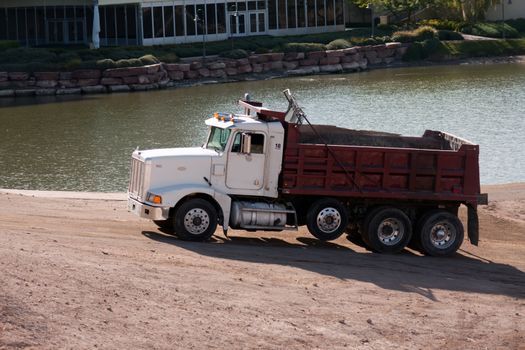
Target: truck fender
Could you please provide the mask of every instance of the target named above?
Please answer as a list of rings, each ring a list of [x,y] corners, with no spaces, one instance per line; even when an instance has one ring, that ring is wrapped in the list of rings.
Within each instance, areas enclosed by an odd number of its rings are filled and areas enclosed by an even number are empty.
[[[150,191],[163,197],[163,205],[168,206],[172,208],[176,206],[180,201],[189,196],[194,195],[204,194],[214,199],[222,211],[223,217],[223,229],[227,230],[229,224],[229,220],[231,207],[231,197],[206,185],[194,185],[190,186],[180,186],[166,187],[157,189],[153,189]]]

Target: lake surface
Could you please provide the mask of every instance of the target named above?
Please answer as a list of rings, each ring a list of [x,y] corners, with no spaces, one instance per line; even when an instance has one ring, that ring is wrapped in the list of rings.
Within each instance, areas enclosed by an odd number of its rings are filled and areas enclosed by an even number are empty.
[[[281,91],[290,88],[313,123],[326,123],[350,128],[376,130],[420,136],[427,129],[447,131],[479,144],[481,149],[480,163],[482,184],[489,184],[525,181],[525,64],[494,64],[387,69],[353,74],[331,75],[212,85],[138,93],[88,96],[0,99],[0,187],[25,189],[91,191],[125,191],[127,186],[130,156],[135,148],[198,146],[202,144],[206,134],[204,122],[214,111],[239,112],[234,102],[248,91],[254,100],[262,101],[269,107],[284,110],[287,105]]]

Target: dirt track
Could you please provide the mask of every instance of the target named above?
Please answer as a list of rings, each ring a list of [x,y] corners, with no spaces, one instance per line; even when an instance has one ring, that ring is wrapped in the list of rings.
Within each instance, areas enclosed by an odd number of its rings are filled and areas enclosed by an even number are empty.
[[[106,199],[70,199],[0,193],[0,349],[25,348],[48,349],[68,348],[77,349],[97,348],[108,349],[140,348],[155,349],[237,349],[260,348],[268,349],[341,348],[380,349],[525,349],[525,184],[487,187],[492,201],[481,213],[481,243],[477,248],[465,242],[461,251],[452,258],[429,258],[409,250],[397,255],[376,255],[344,238],[322,245],[304,230],[291,234],[230,232],[230,238],[225,238],[219,230],[211,243],[187,243],[159,231],[154,226],[127,213],[123,195],[110,196]]]

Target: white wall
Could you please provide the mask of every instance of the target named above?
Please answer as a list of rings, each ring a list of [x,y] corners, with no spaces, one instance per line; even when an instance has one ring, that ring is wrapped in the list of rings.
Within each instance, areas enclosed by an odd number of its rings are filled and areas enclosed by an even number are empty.
[[[505,19],[525,18],[525,0],[511,0],[511,3],[509,5],[509,0],[502,0],[504,5],[504,15]],[[491,6],[486,13],[486,19],[491,21],[495,21],[502,20],[502,9],[501,4],[495,6]]]

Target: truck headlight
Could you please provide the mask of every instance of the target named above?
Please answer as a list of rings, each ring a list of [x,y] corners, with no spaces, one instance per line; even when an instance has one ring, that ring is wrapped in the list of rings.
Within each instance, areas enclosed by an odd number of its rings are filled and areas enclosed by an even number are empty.
[[[162,204],[162,197],[158,195],[148,192],[146,197],[146,201],[157,204]]]

